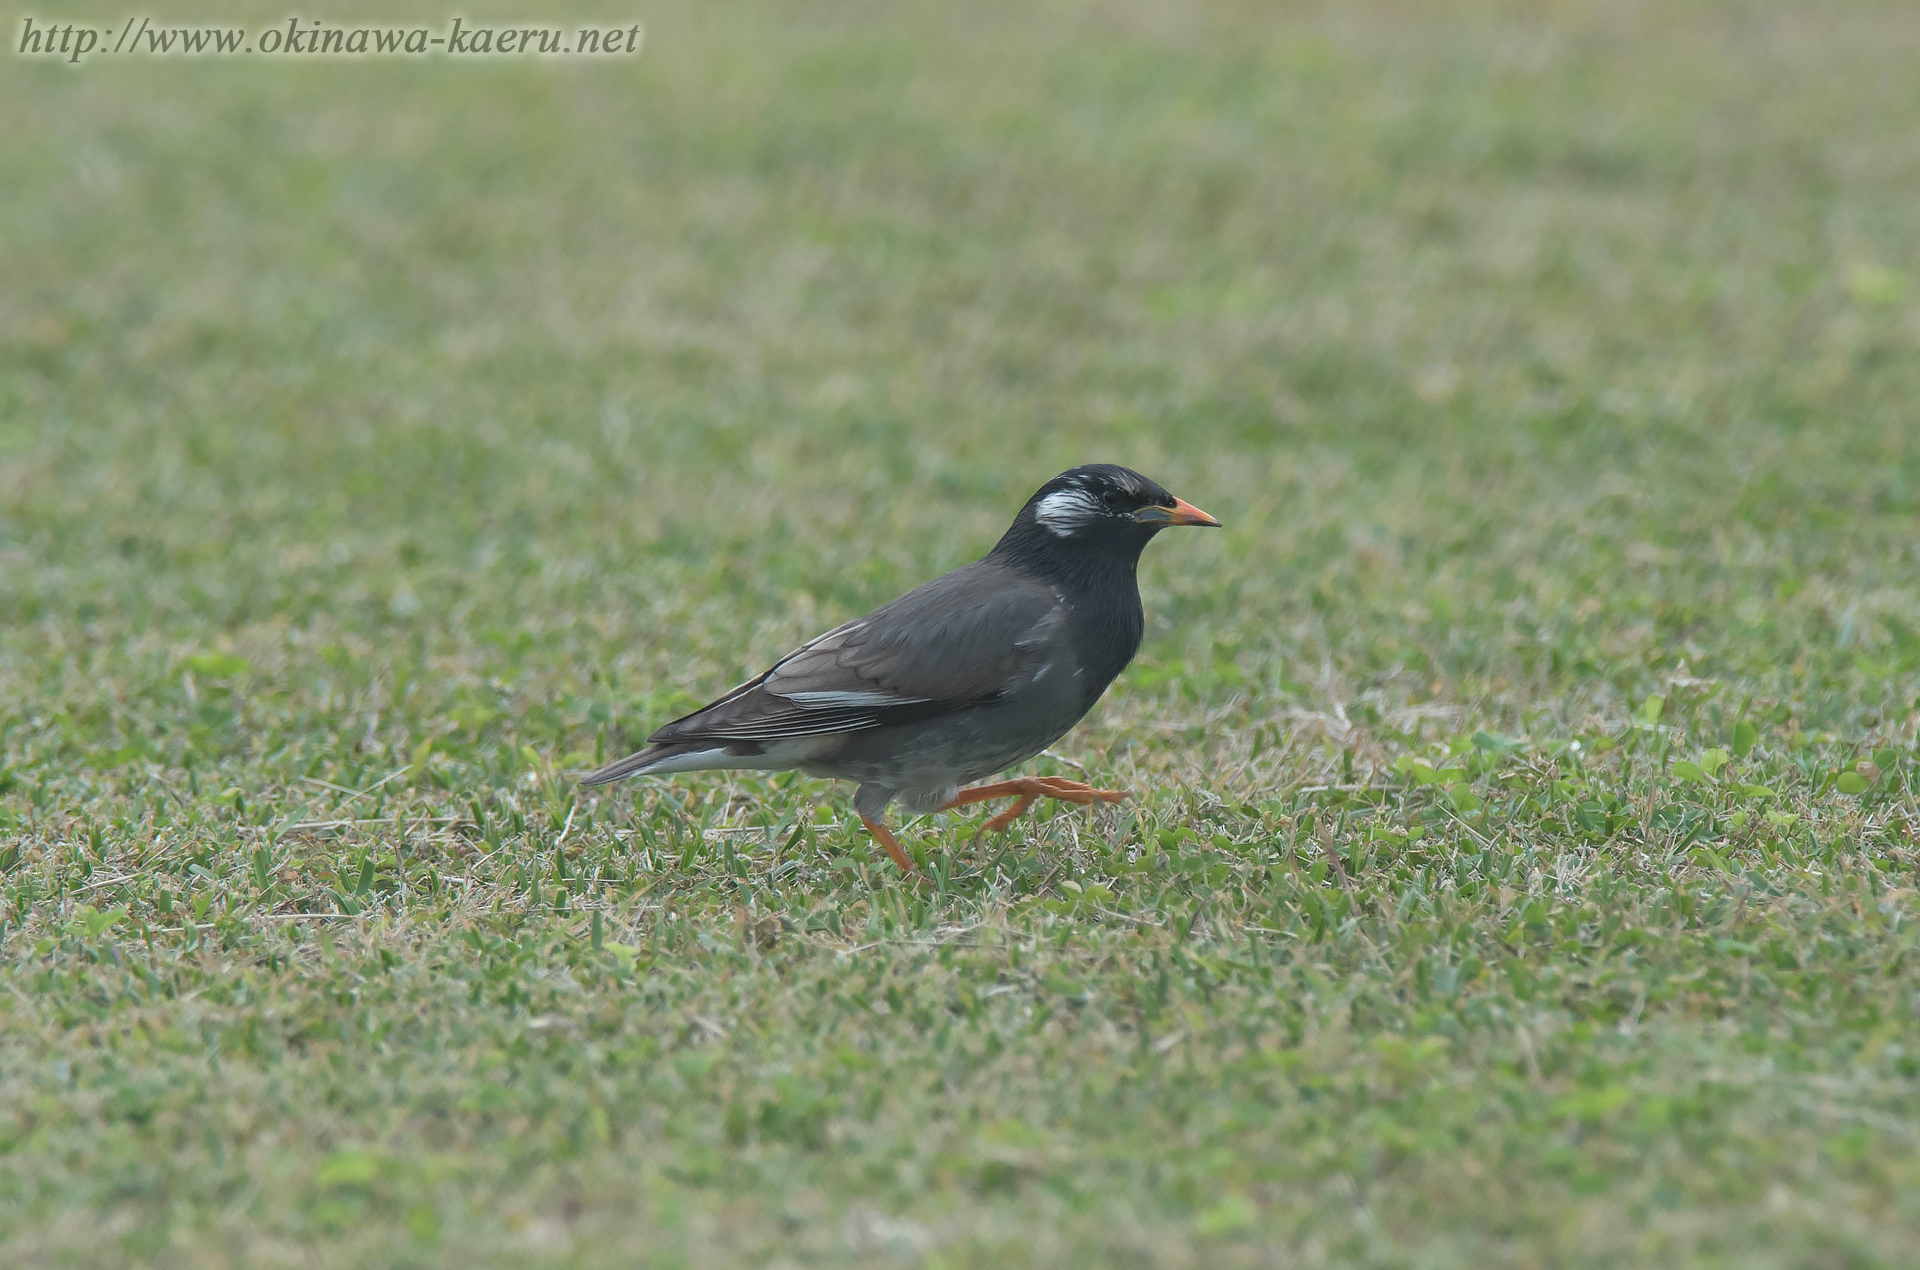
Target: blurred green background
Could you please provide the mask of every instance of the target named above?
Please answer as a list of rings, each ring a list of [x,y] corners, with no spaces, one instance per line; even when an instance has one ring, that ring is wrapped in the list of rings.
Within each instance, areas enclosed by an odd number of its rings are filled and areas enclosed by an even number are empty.
[[[12,988],[0,1058],[0,1225],[17,1264],[549,1262],[1200,1263],[1897,1265],[1917,1234],[1908,824],[1920,609],[1913,548],[1920,491],[1920,10],[1897,4],[1367,3],[525,6],[466,10],[466,22],[647,23],[637,59],[6,58],[0,118],[0,956]],[[820,784],[716,776],[577,799],[564,779],[826,627],[985,550],[1034,486],[1083,460],[1133,465],[1226,521],[1224,533],[1156,543],[1142,566],[1150,629],[1141,659],[1064,751],[1141,794],[1086,847],[1069,816],[973,873],[959,821],[912,831],[959,872],[904,899]],[[1831,1082],[1755,1096],[1788,1120],[1695,1106],[1696,1138],[1661,1126],[1609,1156],[1603,1050],[1653,1084],[1730,1062],[1723,1005],[1593,952],[1592,930],[1628,910],[1677,961],[1748,1000],[1751,949],[1778,937],[1806,995],[1753,1008],[1794,1026],[1754,1052]],[[938,975],[886,988],[963,928],[982,983],[1027,984],[993,948],[1034,941],[1085,983],[973,999],[984,1084],[895,1098],[874,1073],[936,1070],[956,988]],[[1434,932],[1402,885],[1447,892],[1492,1012],[1448,1031],[1408,983]],[[1586,987],[1537,1005],[1494,970],[1537,901],[1567,920],[1566,969]],[[1782,819],[1764,821],[1708,759],[1693,820],[1669,764],[1731,743]],[[1103,1024],[1163,1083],[1117,1112],[1087,1073]],[[1233,1099],[1275,1080],[1288,1102],[1360,1064],[1329,1120],[1284,1123]],[[868,938],[892,1017],[817,1015]],[[1308,947],[1293,941],[1341,857],[1380,867]],[[1295,1020],[1281,1049],[1236,1031],[1220,983]],[[1235,978],[1240,958],[1383,992],[1365,1018],[1342,991]],[[439,8],[327,6],[327,22],[446,25]],[[166,20],[268,26],[285,11],[225,0]],[[1455,1108],[1505,1097],[1512,1122],[1437,1130]],[[1461,776],[1447,802],[1405,777],[1418,755]],[[1861,798],[1838,783],[1866,755],[1888,759]],[[1071,1036],[1026,993],[1077,999]],[[957,1124],[970,1144],[895,1167]],[[1167,1023],[1126,995],[1156,972]],[[1356,1051],[1308,1044],[1339,1016]],[[1366,853],[1393,820],[1396,868]],[[1400,1106],[1410,1139],[1366,1120]],[[643,1149],[608,1123],[654,1124]]]
[[[832,616],[878,600],[977,551],[1046,475],[1087,458],[1130,462],[1230,519],[1230,545],[1153,553],[1157,649],[1178,617],[1366,678],[1401,665],[1480,688],[1537,674],[1549,650],[1604,649],[1593,665],[1657,675],[1697,636],[1762,628],[1799,641],[1850,621],[1849,652],[1915,625],[1890,556],[1911,533],[1915,220],[1910,21],[1898,7],[1202,7],[1065,6],[890,15],[857,6],[657,12],[643,57],[618,61],[14,60],[9,78],[5,610],[16,630],[72,616],[152,641],[346,628],[444,650],[496,625],[533,632],[572,676],[630,667],[714,687]],[[720,668],[674,663],[716,623]],[[786,617],[798,591],[824,610]]]

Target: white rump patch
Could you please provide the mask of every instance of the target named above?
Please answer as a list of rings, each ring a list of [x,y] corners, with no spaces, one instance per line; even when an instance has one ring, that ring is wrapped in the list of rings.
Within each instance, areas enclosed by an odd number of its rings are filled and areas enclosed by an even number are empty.
[[[732,768],[752,763],[754,759],[744,759],[728,754],[724,745],[673,755],[659,759],[636,770],[635,774],[646,775],[724,769]]]
[[[782,738],[772,738],[762,741],[764,753],[757,755],[738,755],[729,753],[725,744],[661,759],[636,771],[639,776],[711,770],[743,770],[776,771],[789,770],[807,761],[824,745],[835,744],[843,733]]]
[[[1097,517],[1104,515],[1104,510],[1099,502],[1083,490],[1070,487],[1054,491],[1041,500],[1034,511],[1036,520],[1058,536],[1069,536],[1082,526]]]

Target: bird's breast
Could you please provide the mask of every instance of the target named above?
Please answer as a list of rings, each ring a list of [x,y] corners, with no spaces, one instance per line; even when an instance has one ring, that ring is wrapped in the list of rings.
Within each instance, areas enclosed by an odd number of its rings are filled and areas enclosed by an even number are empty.
[[[1082,710],[1089,709],[1137,653],[1144,634],[1144,617],[1136,590],[1130,590],[1125,596],[1111,597],[1098,606],[1081,603],[1073,611],[1071,647],[1077,685],[1083,697]]]

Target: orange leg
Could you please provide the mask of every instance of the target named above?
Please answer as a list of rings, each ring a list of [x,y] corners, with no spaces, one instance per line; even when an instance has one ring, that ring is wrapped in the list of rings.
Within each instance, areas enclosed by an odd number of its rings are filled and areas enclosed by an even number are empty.
[[[1095,802],[1116,802],[1129,797],[1129,791],[1097,789],[1087,783],[1058,777],[1023,777],[962,790],[939,810],[945,810],[1002,797],[1015,797],[1013,806],[987,819],[976,834],[1001,831],[1027,810],[1037,798],[1048,797],[1081,805],[1089,805]]]
[[[918,875],[918,870],[910,855],[905,851],[897,839],[882,821],[868,818],[862,814],[861,819],[863,824],[872,835],[885,849],[899,867],[909,875]]]

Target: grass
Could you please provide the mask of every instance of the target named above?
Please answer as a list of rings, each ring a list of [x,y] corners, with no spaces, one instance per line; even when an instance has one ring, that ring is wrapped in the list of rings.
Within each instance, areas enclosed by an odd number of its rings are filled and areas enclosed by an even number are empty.
[[[16,60],[1,84],[0,409],[0,1253],[10,1265],[805,1265],[1900,1266],[1920,1243],[1920,1025],[1916,1019],[1920,239],[1914,10],[1880,4],[1510,5],[787,7],[653,5],[645,56],[629,63]],[[583,793],[567,779],[835,622],[981,552],[1044,477],[1090,458],[1132,463],[1229,525],[1156,543],[1142,567],[1150,627],[1141,658],[1060,754],[1136,795],[1117,809],[1043,812],[976,850],[958,816],[909,825],[936,884],[905,887],[829,785],[721,774]]]

